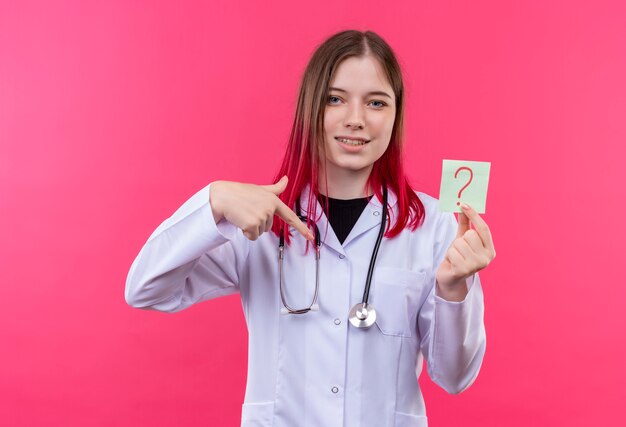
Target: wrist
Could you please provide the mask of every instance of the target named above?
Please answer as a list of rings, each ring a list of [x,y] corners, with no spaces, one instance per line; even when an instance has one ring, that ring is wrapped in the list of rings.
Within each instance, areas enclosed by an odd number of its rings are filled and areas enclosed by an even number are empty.
[[[221,181],[216,181],[211,184],[209,198],[209,203],[211,207],[212,213],[216,224],[220,222],[224,218],[223,211],[221,205],[221,199],[220,195],[222,186],[221,185]]]
[[[442,298],[448,301],[452,301],[459,302],[464,300],[468,293],[466,279],[462,279],[452,284],[444,285],[440,284],[437,280],[436,285],[436,294]]]

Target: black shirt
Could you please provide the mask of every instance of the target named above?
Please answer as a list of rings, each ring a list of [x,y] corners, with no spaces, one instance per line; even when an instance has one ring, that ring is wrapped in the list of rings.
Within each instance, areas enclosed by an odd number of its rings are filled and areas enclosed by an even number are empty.
[[[329,209],[329,222],[338,239],[341,244],[344,242],[368,203],[372,196],[361,198],[344,200],[326,197],[325,195],[319,194],[318,199],[324,210],[326,201],[330,202]]]

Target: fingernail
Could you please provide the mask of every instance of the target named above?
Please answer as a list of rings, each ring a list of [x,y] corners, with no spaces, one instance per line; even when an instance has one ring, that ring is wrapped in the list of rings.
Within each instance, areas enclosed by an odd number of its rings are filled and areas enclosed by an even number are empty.
[[[314,241],[315,241],[315,237],[313,233],[311,232],[309,232],[308,237],[309,235],[309,240]]]
[[[461,204],[462,208],[467,209],[471,208],[468,206],[470,205],[465,204],[467,203],[463,203]]]

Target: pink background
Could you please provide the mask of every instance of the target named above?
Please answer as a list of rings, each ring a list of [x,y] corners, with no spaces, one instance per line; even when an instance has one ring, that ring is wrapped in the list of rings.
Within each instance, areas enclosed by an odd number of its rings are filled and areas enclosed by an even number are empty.
[[[623,423],[626,337],[624,254],[626,193],[622,184],[626,134],[626,4],[622,1],[516,1],[292,2],[170,2],[109,1],[3,1],[0,6],[0,419],[2,426],[62,425],[67,426],[234,426],[239,424],[246,374],[246,328],[238,295],[202,303],[175,315],[131,309],[124,301],[124,284],[130,264],[152,231],[192,194],[211,181],[221,179],[267,184],[276,170],[290,130],[299,78],[314,47],[334,32],[350,28],[375,30],[393,46],[404,69],[408,95],[406,163],[415,188],[438,197],[442,158],[492,162],[486,215],[499,256],[481,273],[486,299],[487,354],[477,382],[462,395],[448,395],[424,376],[422,380],[431,426],[609,426]]]

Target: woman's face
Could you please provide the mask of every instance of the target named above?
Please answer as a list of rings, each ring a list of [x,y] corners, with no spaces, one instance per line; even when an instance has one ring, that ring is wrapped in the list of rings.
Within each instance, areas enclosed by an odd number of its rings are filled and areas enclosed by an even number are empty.
[[[370,55],[361,57],[350,57],[340,64],[331,82],[324,114],[325,147],[327,163],[327,167],[341,173],[341,170],[369,173],[374,162],[381,157],[389,145],[395,118],[395,95],[378,61]],[[342,138],[354,139],[351,141],[341,141]],[[365,144],[357,139],[366,140]],[[333,174],[333,170],[327,171]]]

